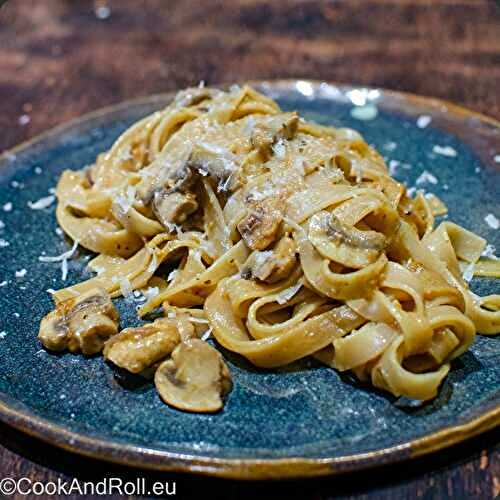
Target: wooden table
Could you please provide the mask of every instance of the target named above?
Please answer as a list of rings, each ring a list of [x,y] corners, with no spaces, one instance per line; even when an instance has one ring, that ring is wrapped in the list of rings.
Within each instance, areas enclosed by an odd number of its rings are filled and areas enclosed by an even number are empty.
[[[248,79],[296,77],[321,79],[385,87],[445,98],[500,119],[500,8],[494,0],[280,0],[113,0],[93,2],[89,0],[9,0],[0,10],[0,152],[55,125],[92,110],[130,98],[175,89],[205,80],[208,84]],[[354,498],[494,498],[500,491],[500,434],[498,430],[451,449],[411,462],[348,476],[307,481],[267,484],[241,483],[188,476],[147,473],[148,481],[166,478],[177,481],[177,498],[200,497],[209,490],[208,498],[305,498],[328,499],[336,497]],[[0,424],[0,477],[25,477],[45,481],[61,478],[97,479],[115,475],[129,479],[146,473],[100,463],[59,451]]]

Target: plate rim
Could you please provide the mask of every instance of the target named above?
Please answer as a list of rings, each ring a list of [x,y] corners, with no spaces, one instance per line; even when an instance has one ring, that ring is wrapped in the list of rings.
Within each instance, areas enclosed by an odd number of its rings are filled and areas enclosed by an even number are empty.
[[[449,447],[500,425],[500,402],[491,409],[461,424],[448,426],[426,435],[392,446],[361,453],[325,458],[306,458],[298,456],[283,458],[217,458],[149,448],[96,437],[73,431],[66,427],[34,414],[23,404],[26,409],[15,408],[17,401],[0,391],[0,420],[9,425],[31,436],[58,447],[77,454],[122,465],[165,471],[196,473],[227,478],[251,480],[272,479],[289,479],[339,474],[407,460]],[[500,121],[483,114],[439,98],[422,96],[413,93],[363,85],[338,83],[332,81],[292,78],[271,80],[255,80],[240,82],[259,87],[293,87],[300,81],[309,83],[316,90],[323,84],[332,86],[344,92],[350,89],[372,89],[396,99],[412,102],[426,108],[441,109],[445,107],[447,112],[461,118],[475,118],[500,130]],[[55,137],[76,126],[132,106],[165,101],[172,98],[177,91],[172,91],[127,100],[100,108],[60,124],[32,138],[4,151],[0,157],[1,169],[8,154],[18,154],[37,144]],[[227,82],[213,86],[228,87]]]

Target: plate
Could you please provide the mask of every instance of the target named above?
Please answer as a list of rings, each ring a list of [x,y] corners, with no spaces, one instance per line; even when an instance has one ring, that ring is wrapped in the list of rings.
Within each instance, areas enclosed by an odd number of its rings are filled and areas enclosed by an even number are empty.
[[[436,400],[421,406],[372,390],[309,359],[280,370],[257,370],[236,355],[225,352],[235,383],[224,410],[214,415],[187,414],[163,405],[151,383],[124,389],[102,358],[46,353],[36,339],[39,319],[52,308],[48,289],[56,289],[90,276],[85,267],[90,255],[82,250],[69,264],[68,280],[62,283],[60,264],[39,262],[40,254],[57,255],[69,249],[70,243],[56,233],[54,205],[35,211],[29,203],[49,195],[62,169],[79,169],[92,162],[98,153],[107,149],[122,131],[138,119],[170,102],[171,94],[144,98],[101,110],[57,128],[3,155],[0,165],[0,218],[6,226],[0,229],[0,282],[7,281],[0,289],[0,356],[0,419],[54,445],[100,459],[143,467],[243,478],[278,478],[333,474],[403,460],[440,449],[498,425],[500,421],[500,339],[479,336],[472,349],[455,362]],[[494,157],[500,153],[500,127],[496,121],[441,101],[382,90],[304,81],[254,82],[286,110],[296,110],[307,118],[325,124],[357,128],[387,159],[395,176],[410,187],[417,185],[440,196],[449,207],[450,219],[471,229],[500,249],[499,234],[483,220],[490,212],[499,215],[500,166]],[[499,291],[493,280],[475,279],[471,287],[480,295]],[[117,301],[123,325],[135,322],[135,312],[122,301]]]

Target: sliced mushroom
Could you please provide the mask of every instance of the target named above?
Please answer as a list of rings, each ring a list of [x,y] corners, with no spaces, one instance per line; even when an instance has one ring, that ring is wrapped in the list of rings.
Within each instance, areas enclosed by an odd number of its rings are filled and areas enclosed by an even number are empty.
[[[386,240],[384,235],[373,230],[362,231],[352,226],[348,226],[340,221],[336,216],[327,212],[323,211],[314,215],[310,220],[308,238],[322,256],[335,262],[354,269],[361,269],[376,261],[386,244]]]
[[[240,233],[248,247],[254,250],[264,250],[276,240],[282,220],[285,204],[283,203],[282,196],[270,196],[261,200],[255,200],[251,198],[247,200],[247,214],[237,226]]]
[[[229,392],[232,386],[230,373],[219,352],[204,341],[197,339],[191,339],[182,343],[173,351],[171,359],[163,362],[155,373],[155,385],[162,399],[168,404],[179,409],[194,412],[215,412],[223,407],[223,396]]]
[[[264,158],[268,159],[272,154],[272,146],[279,141],[284,139],[289,140],[293,138],[297,131],[299,119],[297,113],[282,113],[273,116],[266,120],[262,120],[252,129],[251,140],[252,146],[257,149]]]
[[[112,362],[116,365],[127,370],[132,373],[139,373],[143,372],[158,362],[169,356],[174,349],[181,341],[181,336],[177,322],[169,319],[160,318],[152,323],[136,328],[128,328],[123,330],[117,335],[108,340],[105,345],[103,353],[104,358]],[[187,321],[184,327],[186,330],[191,329],[194,336],[194,329]]]
[[[371,230],[365,231],[360,230],[352,226],[348,226],[340,221],[341,220],[332,213],[328,221],[327,233],[330,238],[344,242],[350,246],[368,250],[382,251],[385,247],[386,241],[384,235]]]
[[[44,346],[50,350],[61,351],[67,348],[72,352],[80,351],[85,354],[94,354],[101,351],[106,340],[117,333],[119,316],[107,292],[96,288],[89,291],[76,298],[72,298],[57,304],[56,308],[43,318],[41,322],[38,337]]]
[[[251,276],[267,283],[274,283],[288,277],[293,270],[297,262],[296,255],[296,246],[294,240],[288,236],[285,236],[277,243],[273,250],[262,252],[257,251],[252,253],[245,266]]]
[[[189,166],[204,176],[207,176],[214,180],[218,187],[218,191],[230,192],[235,190],[241,186],[241,181],[236,174],[239,170],[238,157],[227,148],[212,143],[202,142],[197,142],[191,153],[191,155],[188,161]]]
[[[169,192],[163,190],[155,193],[153,204],[153,208],[156,215],[163,226],[167,228],[174,224],[179,224],[185,221],[189,215],[195,212],[199,206],[195,195],[191,193]]]
[[[155,190],[152,205],[153,211],[158,219],[164,227],[168,228],[172,225],[184,222],[188,216],[197,210],[198,204],[196,197],[192,190],[199,176],[195,170],[185,162],[181,162],[181,166],[168,175],[168,177],[161,188]]]

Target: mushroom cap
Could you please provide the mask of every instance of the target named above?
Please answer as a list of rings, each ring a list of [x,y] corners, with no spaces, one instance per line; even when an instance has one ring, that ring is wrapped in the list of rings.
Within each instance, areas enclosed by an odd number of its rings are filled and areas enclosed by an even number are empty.
[[[385,245],[385,239],[384,235],[371,230],[367,231],[360,230],[352,226],[348,226],[342,223],[338,218],[326,211],[321,211],[314,215],[311,219],[309,226],[308,238],[322,256],[333,261],[354,269],[361,269],[376,261]]]
[[[67,348],[72,352],[81,352],[89,355],[100,352],[106,339],[118,332],[117,324],[119,316],[106,290],[99,288],[93,288],[77,296],[58,303],[55,309],[48,314],[42,319],[38,337],[45,347],[58,352]]]
[[[65,323],[60,320],[57,309],[47,314],[41,321],[39,331],[38,338],[47,349],[54,351],[62,351],[67,347],[68,339],[70,335],[69,329]]]
[[[230,373],[222,357],[218,351],[207,343],[198,339],[188,339],[187,341],[179,344],[173,352],[171,358],[161,364],[155,374],[155,385],[162,399],[168,404],[182,410],[194,412],[215,412],[223,407],[223,396],[231,389],[231,382]]]

